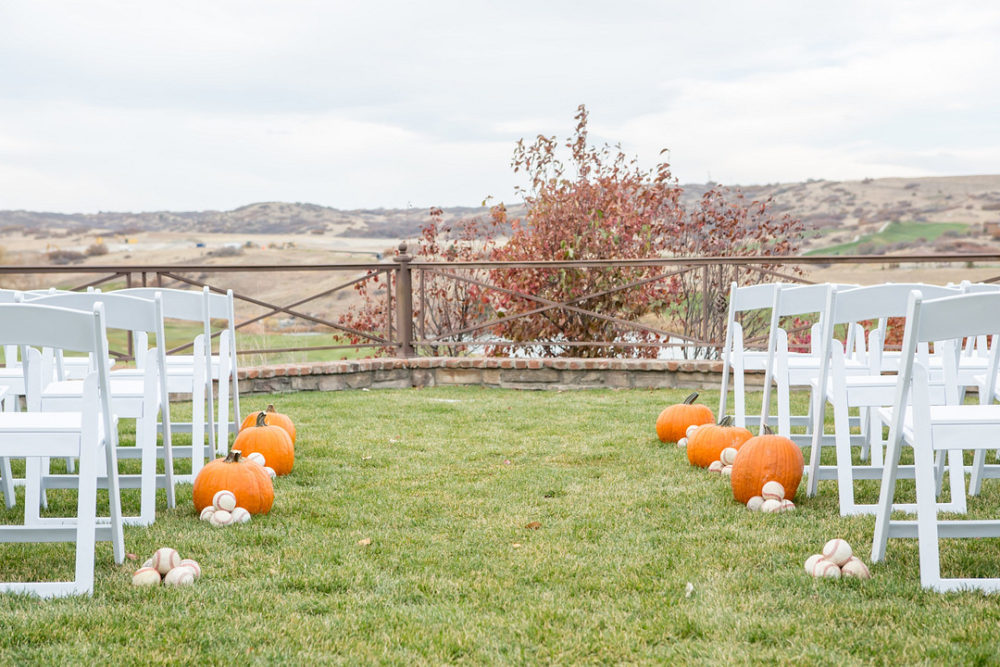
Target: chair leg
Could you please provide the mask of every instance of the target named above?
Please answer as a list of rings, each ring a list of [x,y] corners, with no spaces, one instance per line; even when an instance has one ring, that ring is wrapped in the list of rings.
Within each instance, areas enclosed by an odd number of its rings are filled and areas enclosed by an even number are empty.
[[[151,525],[155,522],[157,485],[156,481],[157,449],[156,416],[145,416],[137,420],[136,428],[137,432],[137,444],[141,449],[140,515],[138,525]]]
[[[837,469],[837,479],[840,511],[840,515],[845,516],[856,512],[854,490],[853,461],[851,446],[851,437],[846,392],[834,388],[834,429]],[[822,429],[820,429],[820,439],[822,436]],[[821,424],[821,420],[815,420]]]
[[[94,585],[94,568],[96,537],[96,521],[98,458],[98,437],[95,417],[85,420],[81,441],[81,447],[79,461],[79,479],[76,548],[76,560],[75,581],[78,593],[92,593]],[[114,519],[112,519],[112,533],[115,531]]]
[[[10,509],[14,507],[16,499],[13,483],[12,472],[10,462],[8,457],[0,457],[0,490],[3,494],[6,508]]]
[[[937,588],[941,581],[940,570],[937,522],[937,512],[935,466],[931,450],[927,447],[919,446],[914,449],[914,457],[917,511],[917,524],[920,576],[921,585],[926,588]]]
[[[981,490],[985,462],[986,450],[982,449],[977,449],[974,454],[974,458],[969,485],[969,494],[973,496],[978,496]]]
[[[192,449],[192,476],[196,477],[204,465],[207,452],[205,440],[205,407],[206,395],[203,368],[195,367],[192,392],[192,433],[191,437]],[[201,344],[199,339],[195,342],[196,348],[195,359],[198,360],[198,350]]]
[[[125,556],[120,490],[118,475],[117,449],[118,445],[117,430],[117,423],[114,422],[106,427],[106,440],[103,444],[105,452],[105,462],[107,473],[107,480],[109,499],[109,510],[111,529],[111,538],[114,559],[117,564],[123,563]]]

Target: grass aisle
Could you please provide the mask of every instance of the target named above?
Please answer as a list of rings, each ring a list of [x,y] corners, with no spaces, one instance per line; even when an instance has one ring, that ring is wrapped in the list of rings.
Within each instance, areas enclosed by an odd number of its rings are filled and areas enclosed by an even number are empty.
[[[243,525],[216,530],[194,517],[189,486],[179,488],[179,506],[147,529],[126,528],[126,549],[144,559],[162,545],[200,561],[205,575],[194,587],[142,589],[129,586],[136,561],[114,567],[108,543],[100,545],[94,598],[44,601],[0,595],[0,664],[196,662],[203,664],[314,662],[469,663],[704,662],[843,664],[865,662],[989,663],[999,656],[1000,596],[926,594],[918,585],[915,541],[891,541],[888,563],[872,567],[873,580],[816,581],[805,574],[802,562],[832,537],[844,537],[868,562],[873,519],[837,517],[835,487],[826,483],[817,499],[799,498],[799,512],[780,515],[752,514],[734,502],[723,478],[689,466],[682,450],[658,443],[652,426],[661,408],[684,397],[682,391],[525,392],[446,387],[428,390],[304,393],[272,397],[279,410],[295,418],[299,433],[293,475],[277,480],[273,512]],[[23,565],[21,547],[0,545],[2,577],[34,567],[52,570],[61,554],[66,577],[72,566],[71,545],[23,547],[38,558]],[[986,539],[968,564],[944,550],[945,567],[1000,570],[999,541]],[[267,396],[244,399],[247,408],[269,403]],[[980,502],[996,507],[1000,499],[993,489]]]

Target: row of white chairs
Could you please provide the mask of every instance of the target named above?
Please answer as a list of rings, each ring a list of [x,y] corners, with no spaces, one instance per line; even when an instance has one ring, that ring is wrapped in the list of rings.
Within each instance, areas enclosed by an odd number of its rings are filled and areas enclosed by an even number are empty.
[[[0,541],[45,541],[76,539],[78,546],[76,580],[54,584],[0,584],[0,590],[29,591],[45,596],[92,591],[94,539],[113,539],[116,562],[121,562],[121,524],[148,525],[155,520],[156,489],[165,488],[168,508],[175,505],[175,482],[194,478],[210,454],[227,449],[229,432],[240,426],[232,294],[145,288],[109,292],[0,293],[0,300],[13,301],[0,309],[0,344],[9,345],[4,353],[8,366],[0,376],[5,411],[0,414],[0,485],[8,508],[14,505],[15,491],[9,458],[25,458],[25,524],[0,528]],[[96,446],[106,454],[90,465],[93,439],[78,427],[56,448],[37,445],[49,433],[43,426],[50,423],[86,424],[95,404],[102,405]],[[202,332],[192,342],[192,355],[168,357],[165,353],[164,318],[202,322]],[[111,370],[107,347],[106,328],[125,330],[135,338],[136,368]],[[47,488],[79,488],[77,519],[41,517],[40,509],[46,506]],[[177,424],[170,419],[169,394],[181,392],[192,395],[192,422]],[[67,313],[85,313],[97,320],[100,341],[80,340],[72,335],[79,326]],[[140,514],[122,518],[119,488],[140,489]],[[107,520],[96,519],[90,498],[91,488],[107,488],[111,499]],[[118,418],[136,419],[136,447],[118,447],[117,438]],[[119,475],[119,457],[140,457],[140,475]],[[228,324],[219,336],[219,354],[211,354],[211,319],[224,318]],[[174,455],[191,459],[191,475],[174,475]],[[68,474],[50,474],[49,457],[66,457]],[[172,435],[181,430],[192,432],[192,446],[174,448]],[[216,411],[212,379],[219,381],[219,399]],[[89,557],[82,556],[80,544],[90,544]],[[84,352],[84,357],[63,356],[63,351]],[[163,460],[164,473],[156,474],[157,460]],[[148,348],[149,336],[156,336],[157,347]],[[157,428],[162,434],[162,446],[157,446]],[[210,447],[205,449],[204,434],[207,429]],[[28,411],[16,410],[22,400]],[[88,535],[79,535],[81,525]]]
[[[773,381],[778,395],[778,431],[810,447],[806,476],[808,495],[816,495],[819,480],[836,480],[841,514],[873,513],[878,517],[872,559],[884,559],[887,537],[920,537],[921,582],[936,591],[963,588],[997,589],[999,580],[942,579],[936,553],[937,536],[1000,536],[1000,522],[939,522],[937,512],[966,513],[968,495],[978,494],[983,478],[1000,477],[1000,466],[985,464],[986,451],[1000,446],[1000,440],[978,437],[1000,430],[1000,407],[991,404],[998,396],[997,345],[986,345],[987,337],[1000,334],[1000,324],[986,315],[976,317],[976,310],[1000,311],[1000,286],[963,284],[948,286],[890,284],[864,287],[838,285],[802,286],[775,284],[732,288],[726,341],[720,415],[726,412],[728,382],[733,379],[736,421],[746,424],[744,371],[752,369],[765,370],[764,400],[757,426],[769,423],[769,392]],[[771,308],[771,327],[766,350],[744,350],[738,316],[742,311]],[[809,352],[789,354],[782,317],[818,315]],[[906,317],[904,344],[900,353],[885,352],[882,345],[889,317]],[[855,503],[854,484],[859,478],[881,481],[880,501],[876,506]],[[810,391],[809,414],[793,422],[789,412],[789,393],[794,387]],[[895,482],[901,478],[917,479],[917,503],[895,503]],[[899,448],[904,442],[914,448],[914,465],[899,465]],[[819,464],[823,445],[835,445],[836,465]],[[890,521],[894,509],[918,513],[917,522]],[[963,406],[965,389],[978,387],[980,405]],[[833,433],[824,432],[826,402],[833,405]],[[962,449],[976,449],[973,466],[964,466]],[[940,501],[945,470],[949,480],[949,502]],[[867,336],[859,323],[868,319],[879,323]],[[936,320],[933,326],[917,317],[921,307]],[[790,434],[792,423],[807,426],[806,434]],[[937,323],[938,313],[955,313],[956,319]],[[883,426],[889,426],[889,441],[882,440]],[[863,462],[854,461],[854,448]],[[965,439],[948,436],[960,432]],[[842,340],[833,337],[839,328]],[[920,392],[921,401],[910,400]]]

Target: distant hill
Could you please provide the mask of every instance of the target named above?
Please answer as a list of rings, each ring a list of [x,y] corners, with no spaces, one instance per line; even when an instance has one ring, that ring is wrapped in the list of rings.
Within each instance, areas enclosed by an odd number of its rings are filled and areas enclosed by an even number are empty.
[[[849,243],[882,232],[888,222],[969,224],[968,235],[988,240],[984,233],[985,223],[1000,223],[1000,175],[922,178],[890,178],[843,181],[810,180],[806,182],[743,186],[742,190],[752,199],[772,198],[774,209],[801,218],[810,231],[810,248]],[[397,239],[414,237],[428,218],[427,209],[365,209],[345,210],[303,203],[260,202],[228,211],[101,212],[94,214],[65,214],[27,211],[0,211],[0,231],[59,229],[77,232],[107,230],[116,232],[163,231],[222,233],[320,234],[337,236]],[[446,220],[485,214],[486,209],[478,207],[452,207],[444,209]],[[707,184],[685,184],[684,202],[691,206],[711,185]],[[510,213],[516,217],[524,210],[513,206]]]

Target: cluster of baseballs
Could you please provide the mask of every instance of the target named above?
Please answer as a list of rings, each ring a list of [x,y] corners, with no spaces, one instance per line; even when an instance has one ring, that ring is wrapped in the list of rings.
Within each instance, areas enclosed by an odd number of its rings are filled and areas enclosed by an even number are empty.
[[[181,586],[190,585],[201,576],[201,567],[194,559],[181,559],[177,551],[172,548],[165,547],[157,550],[150,559],[144,562],[142,567],[135,571],[132,580],[133,586],[150,586],[162,584],[169,586]]]
[[[692,425],[687,428],[685,433],[685,437],[680,438],[677,442],[678,448],[686,448],[689,440],[693,435],[696,430],[701,426],[699,425]]]
[[[712,462],[708,468],[709,472],[719,473],[725,476],[731,476],[732,472],[732,467],[738,453],[737,449],[730,447],[726,447],[720,454],[720,459]]]
[[[215,527],[221,527],[231,525],[235,523],[245,523],[250,521],[251,515],[249,511],[242,507],[237,507],[235,494],[228,490],[220,490],[214,494],[212,504],[204,508],[200,515],[200,519],[208,522]]]
[[[265,457],[260,452],[252,452],[245,458],[262,466],[273,480],[276,476],[276,471],[271,467],[267,466]]]
[[[824,546],[821,554],[814,554],[806,560],[804,566],[807,573],[817,578],[826,577],[837,579],[844,577],[853,577],[861,579],[869,579],[871,575],[869,570],[865,563],[854,555],[851,546],[844,540],[839,538],[828,541]]]
[[[785,498],[785,490],[782,484],[773,480],[765,483],[762,488],[761,494],[751,497],[747,503],[747,508],[751,511],[758,511],[766,513],[775,513],[795,510],[795,505],[793,501]]]

